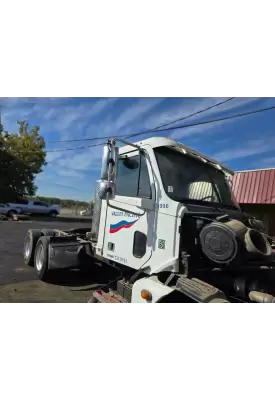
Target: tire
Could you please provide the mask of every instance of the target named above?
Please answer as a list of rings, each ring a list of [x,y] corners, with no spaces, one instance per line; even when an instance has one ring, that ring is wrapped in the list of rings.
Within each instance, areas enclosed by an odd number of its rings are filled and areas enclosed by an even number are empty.
[[[18,214],[17,210],[9,210],[7,213],[7,215],[9,218],[12,217],[13,214]]]
[[[41,236],[38,241],[35,249],[34,260],[34,267],[37,275],[40,280],[46,282],[49,274],[48,264],[49,246],[49,239],[51,239],[47,236]]]
[[[57,213],[58,214],[56,211],[51,211],[49,214],[49,216],[53,218],[57,217]]]
[[[28,231],[24,241],[24,247],[23,252],[24,262],[29,266],[33,267],[34,265],[34,254],[36,245],[38,241],[42,234],[41,230],[37,229],[30,229]]]
[[[43,236],[55,236],[55,232],[54,230],[46,229],[42,229],[41,231]]]

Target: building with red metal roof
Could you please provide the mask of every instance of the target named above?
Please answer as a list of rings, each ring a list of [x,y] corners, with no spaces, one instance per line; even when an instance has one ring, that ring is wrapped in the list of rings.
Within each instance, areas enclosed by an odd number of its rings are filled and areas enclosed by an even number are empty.
[[[243,210],[253,215],[258,218],[262,219],[265,224],[270,235],[275,236],[275,168],[270,168],[268,169],[263,169],[243,171],[237,171],[232,178],[232,187],[235,198]]]
[[[275,168],[269,169],[253,170],[236,172],[232,179],[233,183],[233,191],[237,201],[241,204],[275,204]]]

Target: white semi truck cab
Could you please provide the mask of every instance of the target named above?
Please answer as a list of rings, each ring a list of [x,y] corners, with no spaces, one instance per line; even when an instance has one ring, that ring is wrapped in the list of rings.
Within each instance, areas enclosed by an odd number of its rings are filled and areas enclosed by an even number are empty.
[[[262,222],[242,212],[234,199],[229,181],[233,171],[209,157],[171,139],[157,137],[131,144],[121,139],[111,139],[104,147],[100,179],[96,183],[92,229],[62,231],[29,231],[25,241],[24,256],[26,263],[34,266],[40,279],[46,279],[51,270],[80,266],[84,263],[99,263],[116,269],[118,276],[112,283],[94,292],[93,300],[100,302],[140,302],[144,303],[161,302],[273,302],[274,289],[269,287],[274,273],[274,260],[270,238],[265,234]],[[117,142],[122,142],[125,146],[117,147]]]

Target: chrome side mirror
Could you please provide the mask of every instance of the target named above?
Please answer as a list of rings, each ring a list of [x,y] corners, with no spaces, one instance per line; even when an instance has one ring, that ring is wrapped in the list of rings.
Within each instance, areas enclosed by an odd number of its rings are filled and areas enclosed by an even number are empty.
[[[108,183],[108,181],[100,180],[98,182],[98,196],[101,200],[105,200],[107,197],[108,192],[109,194],[109,198],[111,199],[115,196],[115,192],[116,186],[115,188],[115,183],[113,182]]]

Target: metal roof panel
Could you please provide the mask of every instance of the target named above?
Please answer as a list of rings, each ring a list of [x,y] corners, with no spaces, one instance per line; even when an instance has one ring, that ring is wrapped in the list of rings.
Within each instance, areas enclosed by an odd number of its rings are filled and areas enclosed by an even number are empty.
[[[262,170],[244,171],[236,172],[232,179],[233,184],[232,188],[237,201],[241,204],[275,204],[275,169],[265,169],[267,170]]]

